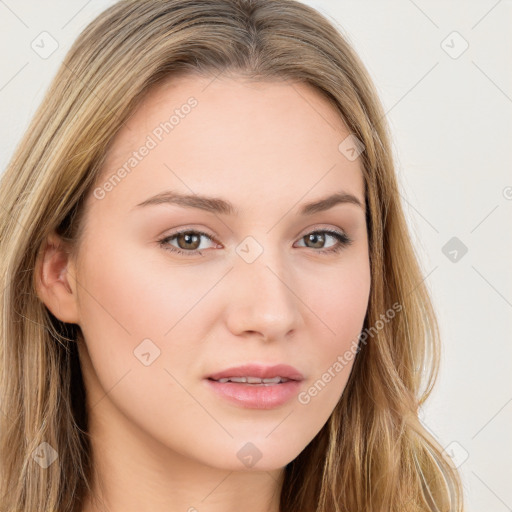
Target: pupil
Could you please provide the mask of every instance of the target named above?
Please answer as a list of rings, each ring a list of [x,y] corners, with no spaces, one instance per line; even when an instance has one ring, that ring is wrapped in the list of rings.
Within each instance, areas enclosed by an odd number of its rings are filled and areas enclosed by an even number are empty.
[[[195,249],[197,248],[199,244],[197,243],[199,239],[199,236],[194,234],[187,233],[183,233],[178,237],[178,241],[181,248],[192,249],[190,248]],[[186,244],[194,243],[190,240],[195,238],[196,240],[196,245],[193,247],[182,247],[182,244],[179,242],[184,239]]]
[[[315,240],[317,240],[316,243],[315,247],[322,247],[324,240],[324,235],[320,234],[316,233],[318,234],[311,234],[309,235],[310,241],[312,241],[315,245]]]

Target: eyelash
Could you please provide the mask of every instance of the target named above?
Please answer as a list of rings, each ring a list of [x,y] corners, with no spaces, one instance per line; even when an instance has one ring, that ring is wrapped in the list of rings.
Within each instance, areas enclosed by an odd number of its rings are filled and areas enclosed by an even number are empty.
[[[185,229],[172,234],[158,241],[159,245],[165,250],[187,256],[199,254],[202,257],[202,252],[197,249],[189,251],[186,251],[173,246],[168,243],[169,242],[181,234],[187,233],[188,234],[201,235],[206,237],[213,241],[215,241],[210,235],[204,232],[195,230]],[[326,233],[338,240],[338,243],[328,249],[313,250],[321,254],[334,254],[339,252],[346,247],[353,243],[353,240],[343,233],[334,230],[326,229],[316,230],[306,234],[301,239],[309,235],[321,233]]]

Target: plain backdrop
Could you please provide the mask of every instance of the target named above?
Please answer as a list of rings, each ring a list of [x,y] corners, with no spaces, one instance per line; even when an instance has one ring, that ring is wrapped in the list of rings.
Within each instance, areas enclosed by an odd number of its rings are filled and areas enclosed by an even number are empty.
[[[430,289],[439,318],[443,343],[441,374],[434,392],[421,414],[422,420],[461,469],[468,511],[512,511],[512,174],[511,170],[512,116],[512,1],[502,0],[445,1],[409,0],[310,0],[305,2],[328,16],[355,48],[370,72],[381,98],[391,127],[401,193],[426,283]],[[85,25],[113,2],[104,0],[50,0],[46,1],[0,0],[1,65],[0,70],[0,167],[3,171],[66,52]],[[46,31],[59,45],[51,55],[43,57],[32,48]]]

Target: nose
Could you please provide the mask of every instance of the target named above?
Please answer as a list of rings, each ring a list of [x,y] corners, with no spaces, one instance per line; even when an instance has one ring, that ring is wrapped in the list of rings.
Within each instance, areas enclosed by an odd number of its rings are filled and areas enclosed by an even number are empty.
[[[232,283],[229,288],[229,302],[227,306],[227,326],[234,335],[243,336],[256,336],[261,337],[268,341],[284,339],[300,327],[302,320],[300,299],[294,292],[294,282],[293,272],[285,267],[280,259],[276,257],[271,257],[267,250],[256,261],[249,263],[242,260],[237,261],[230,277]]]

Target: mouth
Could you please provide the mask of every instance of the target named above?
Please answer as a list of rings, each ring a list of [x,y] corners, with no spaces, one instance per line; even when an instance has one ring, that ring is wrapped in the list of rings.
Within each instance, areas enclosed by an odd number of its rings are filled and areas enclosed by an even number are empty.
[[[294,379],[290,379],[278,376],[273,378],[267,378],[263,379],[256,377],[250,377],[234,377],[215,379],[209,378],[208,380],[215,382],[224,383],[231,382],[239,384],[244,384],[252,386],[271,386],[281,384],[285,382],[294,381]]]
[[[210,375],[206,378],[219,382],[228,382],[228,381],[253,385],[264,385],[266,384],[273,385],[289,381],[300,381],[305,378],[295,367],[285,364],[281,364],[270,366],[255,364],[250,363],[236,367],[232,367]]]
[[[264,366],[251,364],[228,369],[209,376],[204,379],[209,388],[219,397],[239,407],[253,409],[272,409],[283,405],[292,399],[298,392],[304,379],[303,375],[295,368],[288,365]]]

